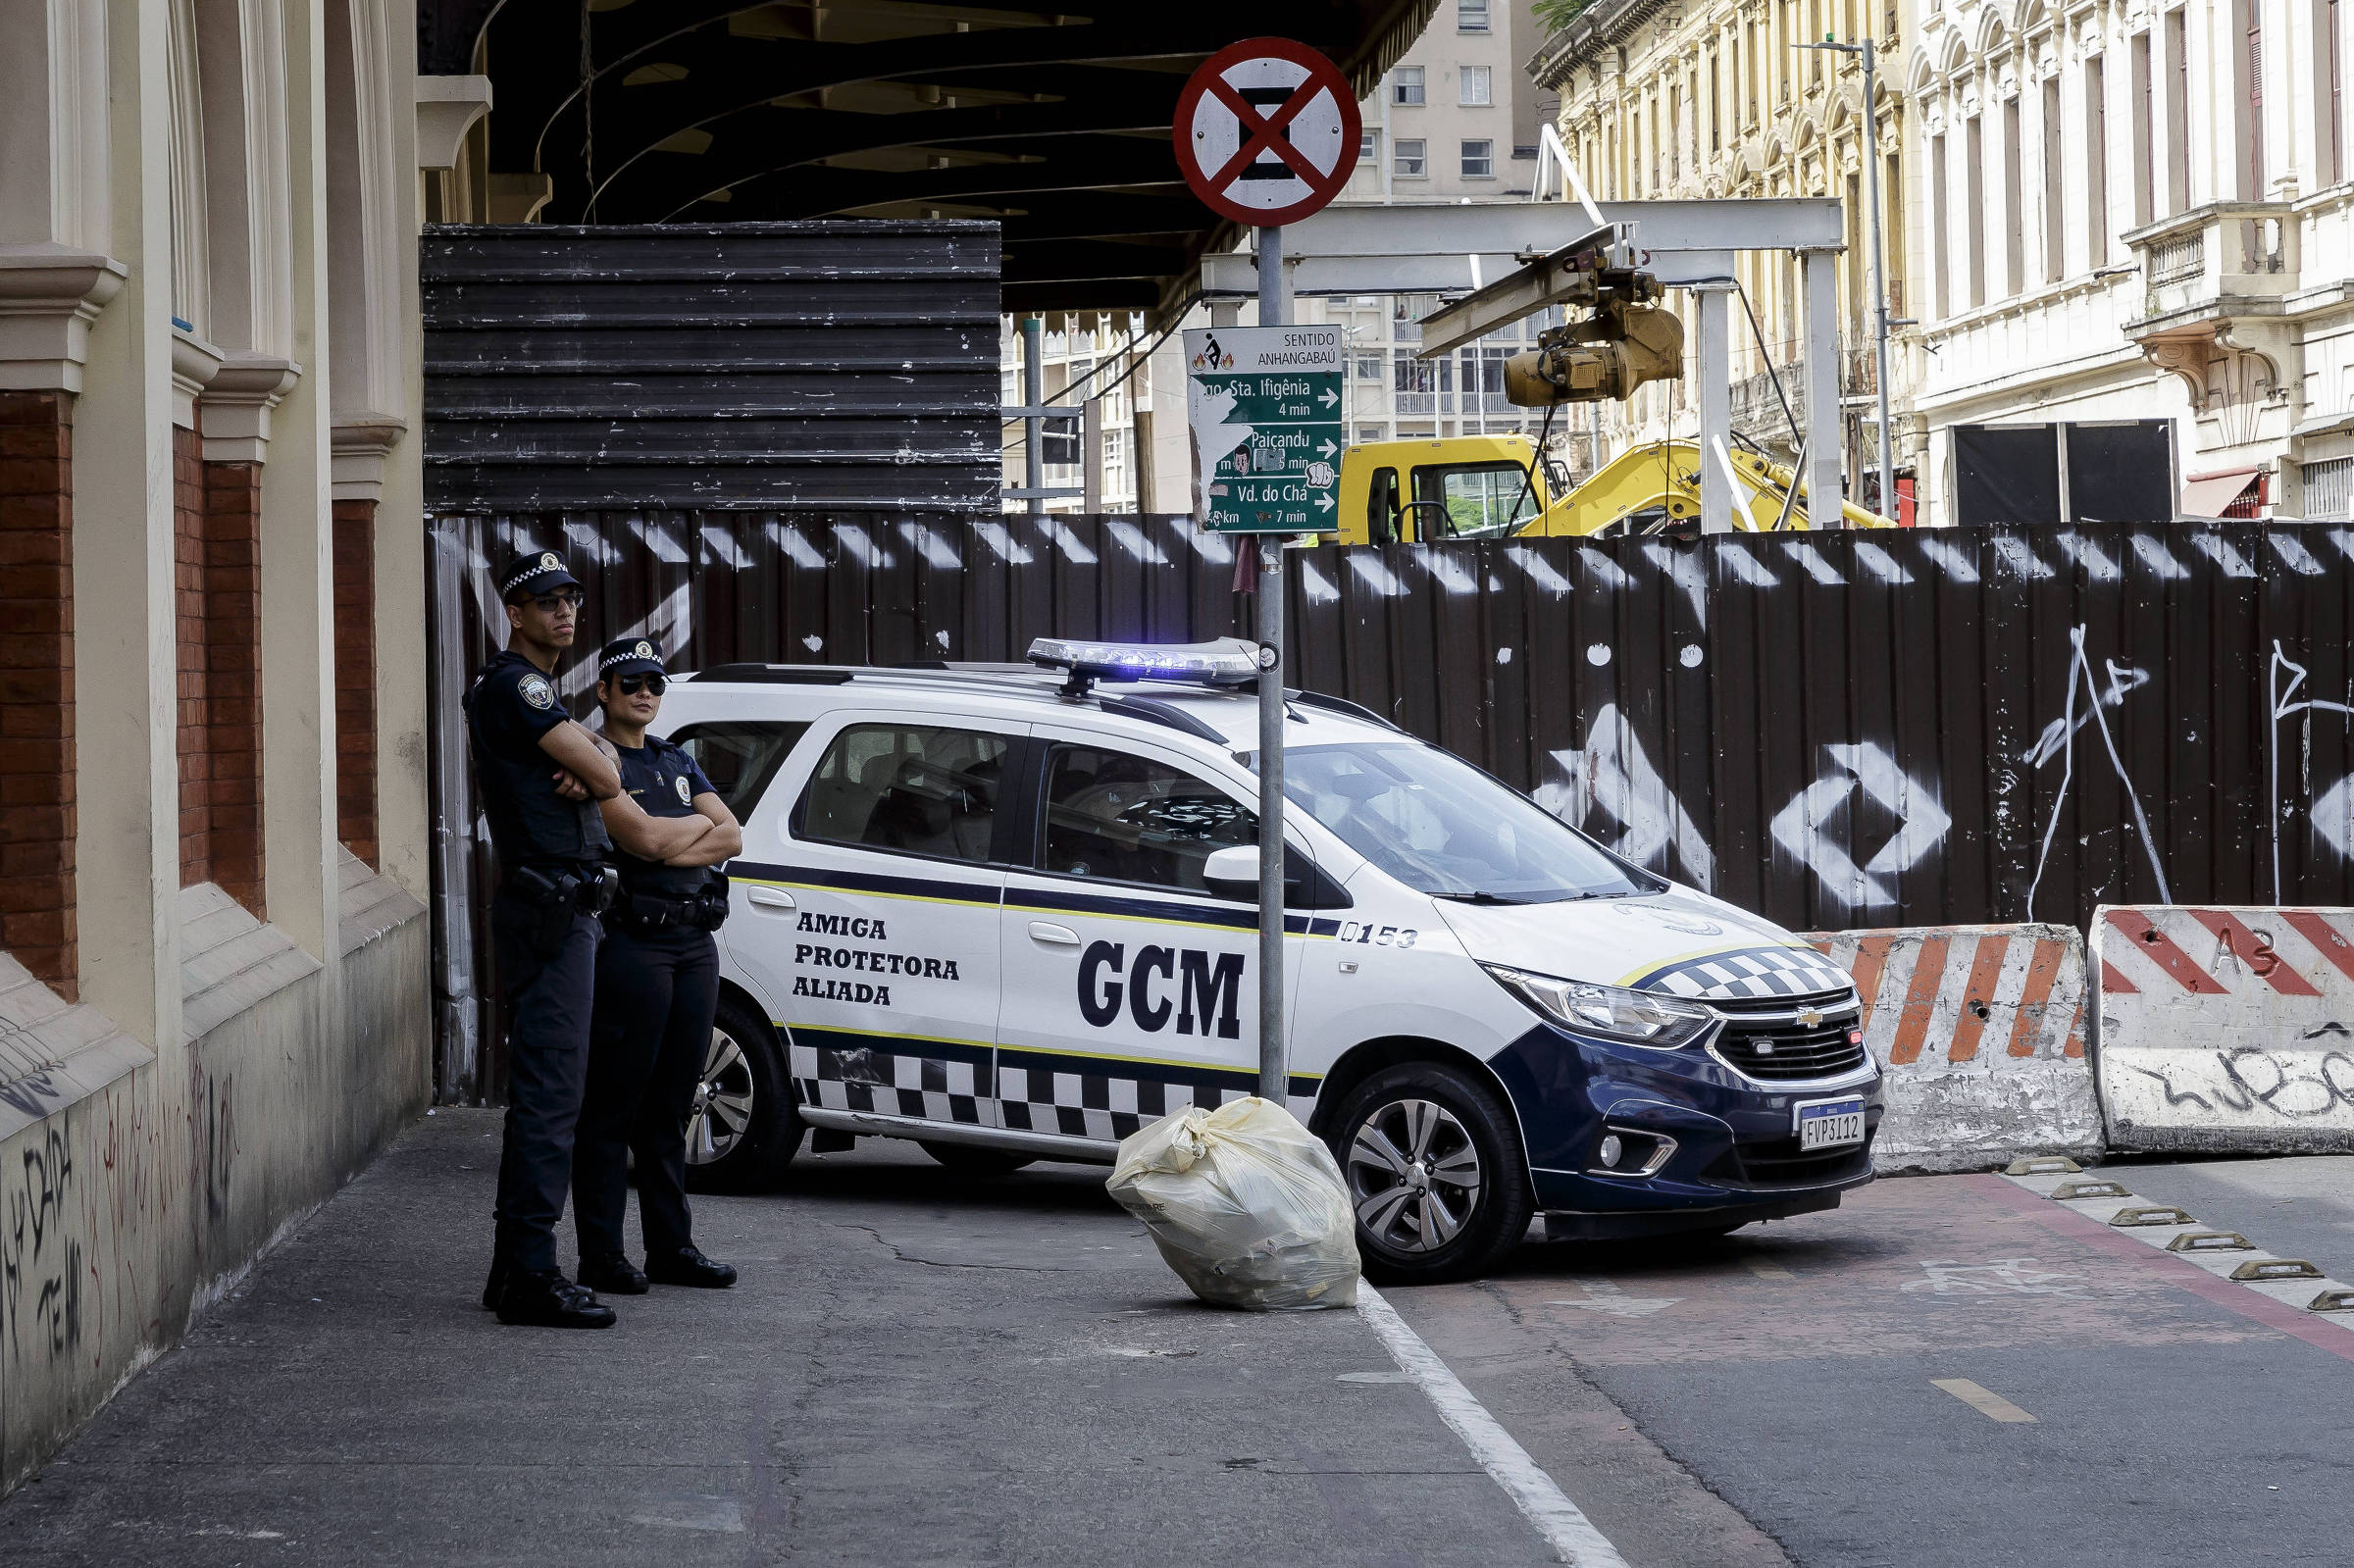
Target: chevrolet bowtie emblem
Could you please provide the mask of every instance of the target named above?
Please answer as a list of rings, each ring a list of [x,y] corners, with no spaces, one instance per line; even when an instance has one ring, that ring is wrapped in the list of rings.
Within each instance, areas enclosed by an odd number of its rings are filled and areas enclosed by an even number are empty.
[[[1824,1017],[1818,1010],[1810,1007],[1800,1011],[1798,1015],[1798,1021],[1806,1027],[1813,1028],[1820,1025]]]

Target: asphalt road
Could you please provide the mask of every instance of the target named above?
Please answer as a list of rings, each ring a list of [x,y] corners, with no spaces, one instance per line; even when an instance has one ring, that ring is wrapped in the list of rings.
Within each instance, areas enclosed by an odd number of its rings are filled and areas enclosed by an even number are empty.
[[[502,1329],[473,1303],[486,1254],[495,1117],[446,1110],[418,1129],[286,1242],[40,1475],[0,1505],[0,1561],[52,1564],[449,1563],[1526,1564],[1552,1560],[1538,1533],[1356,1312],[1248,1317],[1196,1306],[1089,1168],[1044,1165],[997,1182],[952,1177],[904,1144],[805,1159],[790,1193],[698,1201],[700,1239],[745,1271],[737,1290],[626,1298],[609,1334]],[[2180,1261],[2104,1235],[1995,1177],[1883,1181],[1835,1211],[1702,1243],[1529,1244],[1497,1279],[1387,1294],[1394,1307],[1632,1565],[2254,1564],[2333,1561],[2354,1535],[2354,1333],[2297,1340]],[[2281,1160],[2113,1168],[2141,1194],[2354,1278],[2348,1161]]]

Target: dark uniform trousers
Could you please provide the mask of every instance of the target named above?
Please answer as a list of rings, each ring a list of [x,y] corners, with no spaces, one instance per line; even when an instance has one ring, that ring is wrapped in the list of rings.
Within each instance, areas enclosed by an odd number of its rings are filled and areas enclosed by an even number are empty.
[[[597,918],[579,912],[552,957],[543,955],[531,936],[539,915],[503,890],[492,902],[492,926],[504,998],[510,1020],[508,1110],[505,1119],[495,1216],[496,1252],[507,1265],[526,1272],[557,1268],[554,1228],[562,1215],[573,1165],[575,1137],[588,1062],[592,993],[601,931]]]
[[[617,922],[596,955],[596,996],[587,1088],[572,1170],[575,1215],[582,1257],[622,1252],[627,1191],[626,1150],[635,1155],[642,1234],[649,1257],[691,1245],[691,1220],[684,1186],[685,1125],[710,1041],[718,990],[718,965],[714,937],[701,930],[670,928],[639,933]]]

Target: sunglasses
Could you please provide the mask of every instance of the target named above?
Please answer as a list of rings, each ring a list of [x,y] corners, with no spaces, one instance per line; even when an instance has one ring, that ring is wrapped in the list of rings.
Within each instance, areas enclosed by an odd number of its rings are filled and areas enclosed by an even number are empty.
[[[666,691],[668,679],[662,674],[640,673],[623,675],[614,679],[620,692],[627,695],[635,695],[644,690],[658,696]]]
[[[541,613],[551,615],[563,608],[578,609],[584,602],[585,595],[579,589],[564,589],[551,593],[535,596],[533,601]]]

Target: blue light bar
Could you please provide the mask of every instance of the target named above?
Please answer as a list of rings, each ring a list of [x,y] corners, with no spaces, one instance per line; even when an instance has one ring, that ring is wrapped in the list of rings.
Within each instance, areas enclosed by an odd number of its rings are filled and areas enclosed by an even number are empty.
[[[1043,637],[1035,639],[1028,652],[1029,661],[1043,667],[1067,671],[1076,677],[1108,681],[1165,681],[1223,686],[1254,682],[1259,673],[1259,647],[1248,640],[1233,637],[1198,644],[1142,644]]]

